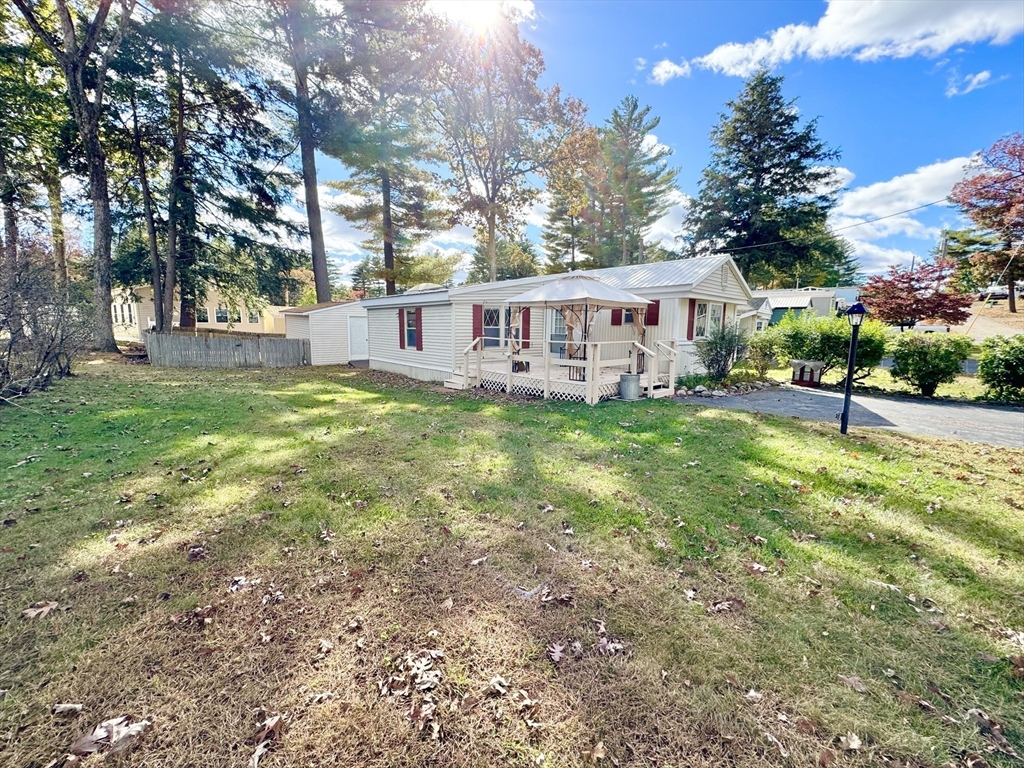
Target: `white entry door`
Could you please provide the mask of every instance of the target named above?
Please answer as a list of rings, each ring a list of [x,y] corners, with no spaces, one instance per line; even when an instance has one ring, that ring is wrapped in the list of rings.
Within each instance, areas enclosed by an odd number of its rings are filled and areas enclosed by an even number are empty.
[[[351,316],[348,318],[349,328],[349,360],[365,360],[369,358],[368,340],[367,317],[363,316]]]

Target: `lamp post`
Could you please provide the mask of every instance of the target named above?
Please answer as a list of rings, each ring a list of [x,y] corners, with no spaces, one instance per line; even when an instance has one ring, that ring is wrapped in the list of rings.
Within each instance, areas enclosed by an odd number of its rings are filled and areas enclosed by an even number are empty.
[[[858,301],[846,311],[845,315],[852,328],[852,332],[849,350],[843,409],[841,416],[841,422],[840,433],[846,435],[848,430],[849,415],[852,391],[853,376],[855,365],[859,329],[865,317],[867,309]]]

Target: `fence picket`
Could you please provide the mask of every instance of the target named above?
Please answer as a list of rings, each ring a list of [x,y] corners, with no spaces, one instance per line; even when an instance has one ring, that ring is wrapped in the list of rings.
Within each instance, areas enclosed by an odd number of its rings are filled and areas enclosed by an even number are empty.
[[[310,364],[310,343],[308,339],[297,339],[254,337],[195,336],[182,334],[159,334],[147,331],[144,336],[148,357],[152,365],[167,367],[251,368],[256,367],[294,367]]]

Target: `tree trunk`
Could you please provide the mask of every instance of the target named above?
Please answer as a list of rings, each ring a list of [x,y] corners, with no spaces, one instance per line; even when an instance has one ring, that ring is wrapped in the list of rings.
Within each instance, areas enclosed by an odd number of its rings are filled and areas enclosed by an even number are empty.
[[[48,165],[41,168],[42,176],[47,195],[50,213],[55,276],[58,285],[63,286],[67,285],[69,277],[66,250],[66,242],[62,214],[62,196],[60,175],[56,165]]]
[[[168,195],[168,242],[166,263],[163,284],[163,309],[166,331],[170,332],[173,328],[174,293],[177,282],[176,265],[177,258],[179,213],[177,201],[180,188],[183,182],[184,151],[185,139],[184,114],[185,109],[183,80],[179,71],[176,84],[177,93],[174,99],[173,133],[174,137],[172,156],[172,164]]]
[[[181,291],[180,306],[180,318],[179,327],[182,329],[196,329],[196,299],[191,290],[186,289],[183,284]]]
[[[131,99],[133,126],[133,144],[138,170],[143,203],[144,216],[146,223],[150,258],[152,294],[154,299],[155,329],[157,333],[165,331],[164,320],[161,271],[154,208],[139,128],[134,92]]]
[[[487,242],[489,265],[490,281],[495,283],[497,274],[496,265],[496,243],[495,239],[496,221],[496,213],[489,208],[486,215],[487,231]]]
[[[323,232],[321,210],[319,201],[315,155],[316,144],[308,86],[308,70],[305,40],[298,8],[292,3],[288,12],[288,21],[295,79],[297,128],[299,139],[306,208],[311,248],[312,263],[317,303],[330,302],[331,290]]]
[[[390,177],[387,169],[382,169],[381,173],[382,191],[382,216],[384,243],[384,259],[386,295],[394,295],[396,291],[396,285],[393,226],[391,210],[391,192]],[[492,267],[492,281],[493,279],[493,265]]]
[[[111,312],[112,292],[111,270],[112,228],[105,154],[99,142],[98,128],[83,142],[89,164],[90,188],[94,212],[93,217],[94,293],[94,346],[97,351],[114,352],[119,351],[114,338]]]
[[[15,202],[16,191],[13,179],[10,174],[5,153],[0,148],[0,202],[2,202],[2,212],[4,228],[3,255],[14,268],[18,260],[18,249],[19,243],[18,220]]]

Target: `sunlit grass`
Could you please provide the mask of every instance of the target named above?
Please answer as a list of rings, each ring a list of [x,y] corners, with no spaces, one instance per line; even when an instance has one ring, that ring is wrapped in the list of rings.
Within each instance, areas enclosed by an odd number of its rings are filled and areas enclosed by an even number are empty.
[[[586,406],[473,398],[394,378],[337,369],[288,371],[170,371],[105,363],[24,402],[32,409],[0,409],[0,514],[13,522],[0,530],[3,595],[0,641],[0,727],[20,729],[0,750],[0,762],[46,764],[88,724],[127,712],[151,715],[162,729],[128,758],[137,765],[236,765],[260,707],[289,712],[294,724],[266,765],[307,764],[418,765],[531,764],[543,752],[551,765],[576,765],[598,739],[625,765],[765,765],[780,760],[765,731],[782,738],[794,764],[813,764],[851,730],[869,746],[843,756],[847,764],[876,764],[881,757],[938,766],[989,744],[963,713],[978,706],[1002,723],[1008,739],[1021,745],[1023,685],[1005,658],[1022,652],[1024,573],[1024,453],[862,430],[842,439],[833,427],[662,401]],[[445,739],[426,740],[404,720],[408,705],[380,699],[375,683],[403,651],[432,644],[446,649],[447,697],[469,694],[500,674],[542,701],[543,729],[531,731],[504,698],[469,713],[444,709]],[[553,608],[512,593],[545,583],[576,596],[573,607]],[[594,617],[628,645],[629,656],[598,656]],[[544,656],[549,642],[584,641],[583,656],[554,667]],[[959,726],[900,701],[889,671]],[[210,604],[215,621],[206,631],[177,625],[170,618]],[[19,618],[24,607],[49,598],[71,608],[32,623]],[[48,715],[54,700],[83,700],[86,713],[72,723]],[[736,597],[746,604],[742,611],[708,614],[709,604]],[[232,577],[264,580],[254,591],[228,592]],[[346,626],[358,614],[365,625],[363,651]],[[312,663],[320,637],[336,644],[326,661]],[[271,583],[288,597],[282,604],[261,602]],[[839,675],[859,675],[868,694],[844,686]],[[337,697],[314,707],[310,698],[328,688]],[[1011,758],[985,753],[991,765],[1010,765]]]

